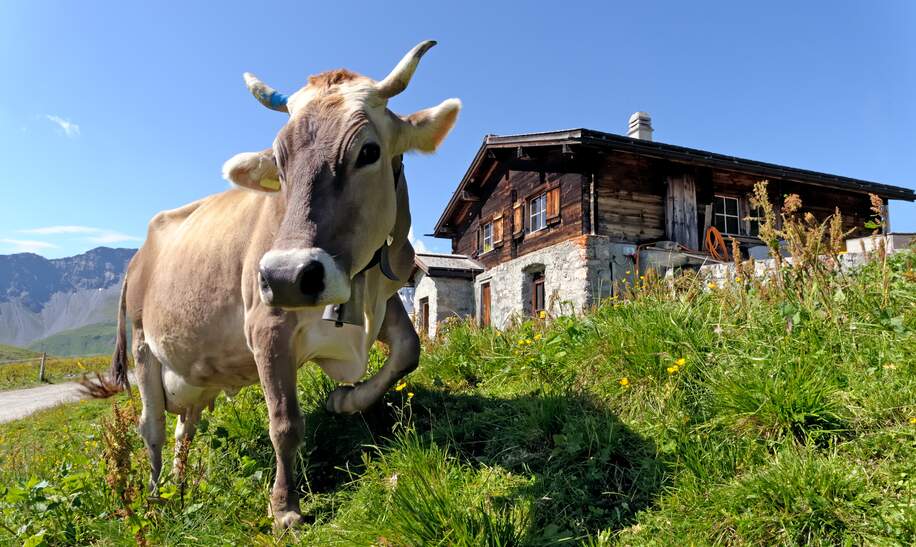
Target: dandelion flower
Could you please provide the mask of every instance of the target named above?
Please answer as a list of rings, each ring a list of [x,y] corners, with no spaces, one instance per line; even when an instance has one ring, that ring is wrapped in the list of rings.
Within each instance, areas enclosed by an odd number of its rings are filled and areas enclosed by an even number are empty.
[[[624,387],[628,387],[630,383],[627,377],[624,377],[619,380],[619,384]]]
[[[532,345],[532,340],[528,339],[526,339],[525,342],[526,345]]]
[[[625,274],[628,275],[632,274],[631,273],[631,271],[630,270],[626,270]]]
[[[715,282],[709,282],[706,286],[710,289],[715,289],[717,286]]]
[[[407,394],[408,400],[413,398],[414,397],[414,393],[412,392],[408,392]]]
[[[395,388],[396,391],[401,391],[407,387],[407,386],[406,382],[400,382]]]
[[[912,417],[909,419],[909,423],[913,425],[916,425],[916,417]]]
[[[740,277],[736,277],[735,280],[735,282],[740,283],[742,282],[742,278]]]
[[[539,318],[541,319],[545,319],[547,315],[546,312],[547,311],[541,310],[538,315]]]
[[[686,363],[686,358],[683,357],[676,359],[675,364],[676,366],[681,367],[685,365]]]
[[[677,365],[673,365],[675,366],[669,367],[666,369],[669,375],[672,375],[678,372],[679,368]]]
[[[519,339],[518,341],[518,345],[521,346],[525,344],[525,340],[523,339]]]
[[[534,335],[534,340],[536,341],[541,339],[542,337],[543,336],[539,333],[538,333]]]

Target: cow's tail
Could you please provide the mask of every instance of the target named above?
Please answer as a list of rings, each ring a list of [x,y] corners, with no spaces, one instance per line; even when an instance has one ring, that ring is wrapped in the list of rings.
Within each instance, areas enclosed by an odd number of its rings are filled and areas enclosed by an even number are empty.
[[[106,398],[126,389],[129,393],[130,389],[127,370],[128,366],[126,326],[126,307],[127,275],[125,274],[120,293],[115,348],[113,353],[110,367],[107,378],[97,373],[94,379],[83,378],[80,382],[87,394],[96,398]]]

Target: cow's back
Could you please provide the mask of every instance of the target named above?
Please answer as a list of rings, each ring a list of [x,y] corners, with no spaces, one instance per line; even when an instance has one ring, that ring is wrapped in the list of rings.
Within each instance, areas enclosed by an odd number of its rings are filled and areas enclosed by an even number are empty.
[[[234,189],[208,197],[180,208],[158,214],[150,223],[146,241],[132,261],[128,271],[127,308],[135,328],[140,328],[151,351],[167,367],[193,384],[206,385],[215,382],[228,386],[241,386],[257,381],[257,373],[245,340],[243,328],[245,305],[252,291],[243,291],[243,283],[253,284],[252,272],[279,223],[278,200],[272,195]]]

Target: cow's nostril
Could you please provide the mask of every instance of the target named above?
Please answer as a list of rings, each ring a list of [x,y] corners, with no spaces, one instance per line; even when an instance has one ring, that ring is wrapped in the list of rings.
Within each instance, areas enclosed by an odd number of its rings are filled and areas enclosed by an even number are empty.
[[[299,285],[302,292],[307,295],[316,295],[321,293],[324,289],[324,269],[323,265],[320,261],[314,260],[302,266],[299,276]]]

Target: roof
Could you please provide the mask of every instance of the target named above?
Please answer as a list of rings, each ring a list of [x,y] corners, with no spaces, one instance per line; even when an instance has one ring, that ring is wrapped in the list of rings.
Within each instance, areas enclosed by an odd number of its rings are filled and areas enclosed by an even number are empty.
[[[515,149],[522,147],[574,145],[623,151],[643,156],[703,166],[801,182],[828,188],[877,194],[883,198],[910,201],[916,201],[916,194],[912,189],[880,183],[752,160],[685,147],[580,128],[566,130],[502,136],[487,135],[465,174],[438,221],[433,235],[447,238],[445,226],[459,205],[461,195],[486,163],[495,160],[491,151],[499,149]]]
[[[483,265],[467,256],[463,255],[428,253],[421,253],[417,252],[415,258],[415,267],[431,277],[472,277],[481,272],[485,269]]]

